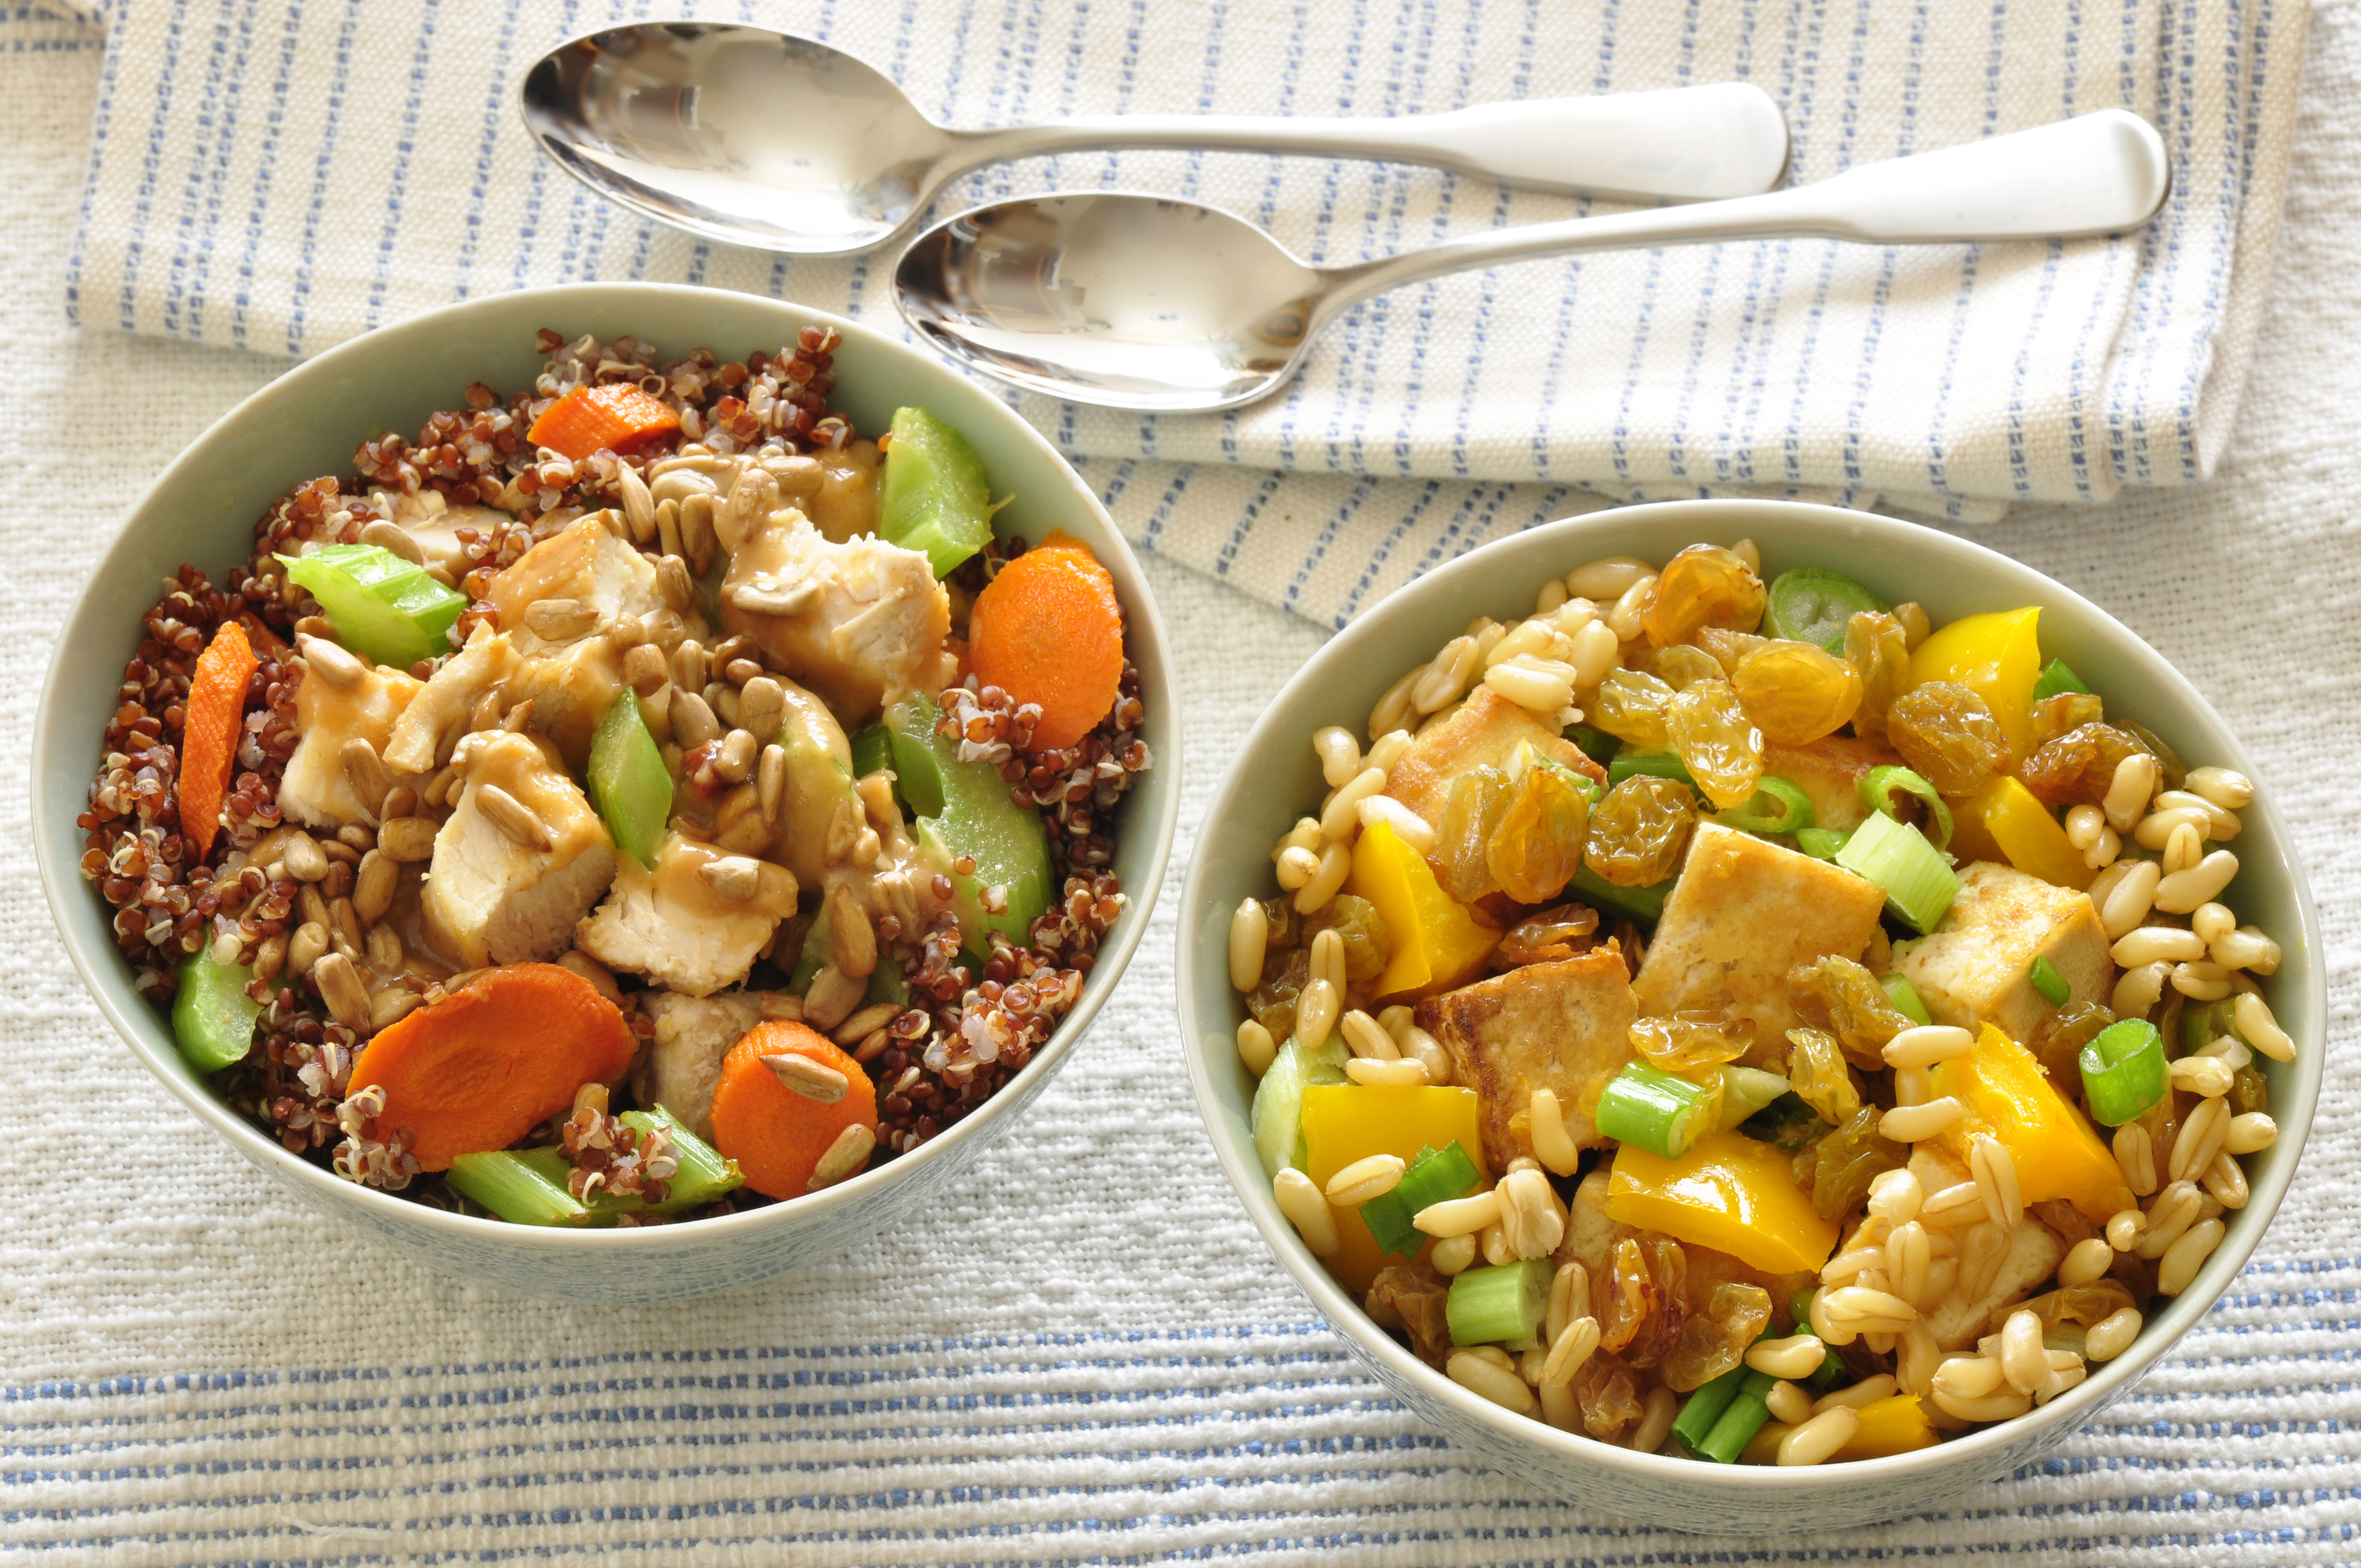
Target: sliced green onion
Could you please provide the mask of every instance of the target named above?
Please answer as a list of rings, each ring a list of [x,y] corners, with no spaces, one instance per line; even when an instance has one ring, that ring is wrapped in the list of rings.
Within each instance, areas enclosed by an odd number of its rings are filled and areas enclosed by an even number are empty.
[[[1888,605],[1854,579],[1826,567],[1807,566],[1792,569],[1775,577],[1768,587],[1763,631],[1767,636],[1813,643],[1840,656],[1850,617],[1862,610],[1884,611]]]
[[[1463,1346],[1495,1343],[1512,1349],[1535,1347],[1545,1313],[1556,1264],[1545,1258],[1464,1270],[1453,1279],[1446,1302],[1446,1321],[1453,1343]]]
[[[562,1175],[566,1164],[561,1152],[545,1150],[478,1152],[456,1156],[446,1173],[446,1182],[468,1199],[509,1223],[541,1225],[574,1225],[587,1223],[591,1211],[567,1190]],[[558,1175],[550,1172],[548,1160],[534,1156],[555,1156]]]
[[[1848,831],[1813,827],[1797,829],[1795,835],[1796,848],[1802,852],[1817,860],[1834,861],[1850,836]]]
[[[1897,793],[1909,795],[1926,805],[1931,829],[1926,836],[1938,850],[1947,846],[1955,828],[1951,810],[1927,779],[1906,767],[1884,765],[1872,768],[1861,778],[1857,788],[1865,805],[1888,818],[1899,819],[1894,797]]]
[[[1634,776],[1646,775],[1673,779],[1695,790],[1695,781],[1678,755],[1668,751],[1626,751],[1618,753],[1608,762],[1610,789]]]
[[[1837,858],[1837,863],[1885,889],[1888,910],[1921,935],[1933,931],[1960,892],[1960,881],[1938,851],[1916,829],[1884,815],[1872,815],[1858,828]]]
[[[1628,1063],[1602,1091],[1593,1120],[1598,1133],[1620,1143],[1630,1144],[1667,1158],[1679,1157],[1708,1129],[1697,1114],[1710,1092],[1704,1085],[1635,1060]]]
[[[2183,1011],[2181,1055],[2195,1055],[2217,1037],[2235,1035],[2232,1006],[2227,1001],[2210,1003],[2187,1005]]]
[[[1770,1418],[1766,1397],[1778,1380],[1760,1371],[1749,1369],[1738,1390],[1697,1452],[1700,1458],[1725,1464],[1735,1464],[1747,1445]]]
[[[1790,1080],[1778,1073],[1732,1063],[1722,1065],[1723,1100],[1717,1130],[1732,1130],[1790,1090]]]
[[[1806,1287],[1795,1291],[1791,1299],[1790,1311],[1795,1332],[1809,1332],[1811,1304],[1817,1293],[1817,1287]]]
[[[1583,753],[1593,761],[1605,766],[1620,748],[1621,743],[1618,738],[1590,726],[1576,724],[1566,728],[1563,732],[1564,738],[1575,743]]]
[[[1919,1025],[1929,1025],[1933,1021],[1928,1011],[1909,980],[1899,972],[1880,976],[1880,983],[1894,1007]]]
[[[2028,978],[2034,988],[2054,1006],[2062,1006],[2070,995],[2070,986],[2045,954],[2036,957],[2029,968]]]
[[[1565,894],[1605,913],[1622,916],[1643,925],[1652,925],[1661,917],[1665,900],[1677,882],[1677,876],[1643,888],[1626,888],[1609,883],[1587,863],[1579,867],[1566,885]]]
[[[1702,1449],[1716,1424],[1733,1402],[1750,1372],[1741,1363],[1697,1387],[1685,1403],[1673,1426],[1673,1435],[1692,1457],[1702,1457]]]
[[[2033,700],[2038,701],[2060,695],[2089,693],[2089,688],[2063,660],[2053,660],[2041,674],[2033,690]]]
[[[1423,1146],[1409,1164],[1393,1190],[1361,1205],[1357,1211],[1382,1251],[1398,1255],[1414,1255],[1427,1238],[1412,1223],[1413,1215],[1431,1204],[1467,1196],[1482,1185],[1479,1171],[1466,1149],[1455,1140],[1441,1150]]]
[[[1826,1354],[1821,1365],[1806,1381],[1815,1392],[1825,1393],[1844,1378],[1848,1370],[1841,1357],[1831,1352]]]
[[[1755,795],[1740,807],[1712,815],[1709,819],[1725,828],[1758,834],[1795,834],[1811,827],[1816,817],[1813,805],[1804,791],[1785,777],[1765,776],[1760,779]]]
[[[2105,1125],[2121,1125],[2138,1118],[2162,1101],[2169,1091],[2169,1068],[2158,1031],[2143,1018],[2128,1018],[2114,1023],[2084,1046],[2079,1057],[2086,1105],[2094,1120]]]

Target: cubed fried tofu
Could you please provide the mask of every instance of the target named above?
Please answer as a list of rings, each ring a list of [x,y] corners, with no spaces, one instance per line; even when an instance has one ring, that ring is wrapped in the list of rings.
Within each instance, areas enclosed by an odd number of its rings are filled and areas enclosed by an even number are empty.
[[[1594,1285],[1609,1278],[1613,1249],[1624,1228],[1607,1211],[1612,1185],[1611,1168],[1602,1163],[1585,1175],[1579,1182],[1569,1203],[1566,1231],[1554,1256],[1559,1261],[1583,1263]]]
[[[1385,792],[1433,826],[1440,826],[1454,777],[1478,765],[1506,770],[1520,743],[1530,742],[1539,754],[1604,784],[1606,773],[1570,741],[1527,709],[1497,695],[1488,686],[1477,685],[1464,704],[1445,718],[1421,729],[1388,773]]]
[[[1874,766],[1901,765],[1900,756],[1882,743],[1834,734],[1802,746],[1766,741],[1764,749],[1764,770],[1767,774],[1784,777],[1800,788],[1813,805],[1816,827],[1847,832],[1863,823],[1871,810],[1861,795],[1859,783]]]
[[[2008,1235],[2008,1249],[1985,1290],[1971,1298],[1957,1288],[1937,1293],[1932,1278],[1927,1294],[1932,1307],[1926,1314],[1927,1324],[1938,1347],[1946,1351],[1967,1349],[1997,1326],[1996,1317],[2052,1277],[2066,1250],[2064,1243],[2050,1228],[2028,1214],[2021,1216]],[[1957,1256],[1939,1260],[1937,1267],[1950,1269],[1956,1281]]]
[[[736,992],[699,998],[658,989],[642,992],[641,1004],[653,1021],[654,1032],[648,1051],[633,1075],[632,1091],[642,1105],[662,1104],[699,1137],[709,1142],[713,1136],[709,1113],[725,1054],[762,1019],[761,997],[755,993]]]
[[[1971,1028],[1989,1022],[2015,1041],[2024,1042],[2056,1008],[2031,982],[2031,967],[2037,958],[2047,958],[2069,988],[2068,1004],[2105,1002],[2111,998],[2114,971],[2105,928],[2087,894],[1996,863],[1977,861],[1960,869],[1960,893],[1933,934],[1894,946],[1894,968],[1908,980],[1936,1022]]]
[[[607,889],[617,860],[605,827],[559,761],[526,734],[495,730],[467,736],[453,755],[464,782],[454,810],[438,833],[424,893],[425,923],[437,946],[462,968],[553,959],[572,946],[576,925]]]
[[[1740,831],[1701,822],[1694,831],[1680,876],[1667,899],[1633,988],[1640,1014],[1655,1017],[1689,1010],[1731,1009],[1755,1021],[1754,1041],[1745,1059],[1751,1063],[1775,1062],[1786,1050],[1785,1032],[1799,1024],[1786,978],[1790,969],[1832,954],[1858,960],[1878,927],[1884,891],[1851,872]]]
[[[296,690],[296,728],[302,740],[287,762],[278,801],[285,817],[321,828],[375,822],[378,801],[362,799],[345,768],[341,753],[352,740],[360,739],[381,754],[400,718],[423,685],[407,674],[384,667],[368,670],[357,683],[343,687],[315,674],[307,674]]]
[[[579,926],[577,939],[581,949],[610,968],[637,972],[673,991],[701,998],[742,981],[780,921],[796,909],[797,883],[788,870],[689,839],[675,830],[663,840],[653,872],[626,856],[605,903]]]
[[[1529,1111],[1532,1091],[1546,1088],[1555,1093],[1568,1134],[1579,1148],[1601,1145],[1592,1116],[1604,1086],[1632,1056],[1628,1031],[1636,1013],[1626,965],[1619,952],[1593,951],[1567,960],[1528,965],[1418,1003],[1417,1022],[1443,1043],[1453,1059],[1454,1081],[1479,1092],[1484,1157],[1493,1172],[1503,1170],[1510,1160],[1533,1154],[1530,1136],[1510,1124]]]
[[[479,621],[464,648],[440,666],[409,703],[394,725],[383,752],[388,767],[413,775],[433,773],[445,754],[445,745],[463,729],[476,703],[514,673],[519,658],[511,639]]]

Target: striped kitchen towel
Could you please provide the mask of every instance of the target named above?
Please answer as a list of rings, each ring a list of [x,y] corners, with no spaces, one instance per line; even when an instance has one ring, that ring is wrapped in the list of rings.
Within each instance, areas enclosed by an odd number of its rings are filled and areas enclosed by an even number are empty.
[[[1220,570],[1249,531],[1273,567],[1230,580],[1277,600],[1323,571],[1339,586],[1306,609],[1341,620],[1345,584],[1382,591],[1446,541],[1435,486],[1532,486],[1553,501],[1766,492],[1990,521],[2013,502],[2105,501],[2125,486],[2182,486],[2208,477],[2228,433],[2270,267],[2308,15],[2303,0],[1414,0],[908,1],[708,0],[657,14],[750,19],[831,40],[887,69],[930,115],[963,126],[1098,111],[1415,115],[1478,102],[1748,78],[1773,93],[1791,117],[1795,181],[2108,106],[2132,107],[2163,129],[2178,166],[2171,204],[2148,230],[2113,241],[1895,248],[1767,241],[1525,263],[1417,286],[1366,303],[1332,329],[1283,394],[1227,415],[1148,417],[1018,399],[1026,415],[1108,484],[1169,489],[1207,466],[1240,468],[1159,522],[1169,552]],[[536,153],[513,110],[514,82],[540,51],[564,36],[648,13],[553,0],[113,0],[79,236],[67,263],[67,309],[78,323],[299,356],[411,312],[483,291],[585,279],[652,278],[766,291],[898,329],[882,259],[801,261],[698,242],[594,199]],[[1313,261],[1350,263],[1471,231],[1585,214],[1591,204],[1398,165],[1131,152],[987,169],[946,194],[939,211],[1043,186],[1168,191],[1247,214]]]

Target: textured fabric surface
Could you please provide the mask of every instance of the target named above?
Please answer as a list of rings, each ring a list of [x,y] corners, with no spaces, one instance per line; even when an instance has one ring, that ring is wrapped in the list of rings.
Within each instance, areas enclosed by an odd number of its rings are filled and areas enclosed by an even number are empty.
[[[1785,108],[1797,181],[2114,105],[2136,109],[2165,132],[2178,172],[2163,219],[2125,240],[1887,249],[1815,241],[1751,243],[1521,263],[1403,289],[1357,307],[1323,336],[1301,377],[1278,396],[1228,415],[1142,416],[1020,399],[1025,414],[1074,455],[1254,469],[1222,484],[1264,490],[1257,543],[1296,569],[1246,579],[1265,594],[1343,570],[1392,587],[1407,558],[1341,543],[1371,536],[1361,476],[1549,484],[1618,499],[1751,490],[1988,520],[2015,501],[2103,501],[2122,487],[2182,487],[2211,473],[2231,424],[2273,247],[2308,16],[2306,0],[2023,0],[2011,4],[1565,0],[1140,4],[707,0],[667,14],[758,19],[838,43],[889,70],[925,111],[962,126],[1097,111],[1411,116],[1479,102],[1753,80]],[[82,224],[68,259],[68,309],[82,323],[301,356],[418,308],[487,291],[585,278],[642,277],[768,291],[895,328],[885,258],[799,261],[695,241],[595,200],[535,153],[512,106],[517,76],[556,38],[647,12],[638,4],[594,12],[566,0],[396,0],[269,7],[253,0],[114,0]],[[1483,230],[1587,214],[1591,204],[1400,166],[1213,154],[1081,155],[984,170],[946,192],[937,212],[1035,190],[1121,185],[1201,200],[1254,219],[1314,264],[1345,264]],[[1202,563],[1232,544],[1219,508],[1175,513],[1174,544]],[[1383,532],[1444,543],[1452,520],[1430,509]]]
[[[2297,1187],[2236,1288],[2134,1394],[2040,1469],[2000,1482],[1940,1516],[1812,1539],[1704,1541],[1601,1518],[1476,1469],[1359,1376],[1244,1222],[1202,1135],[1175,1047],[1169,906],[1096,1031],[1036,1108],[938,1212],[782,1285],[669,1309],[580,1310],[470,1289],[423,1273],[297,1209],[202,1130],[108,1033],[59,950],[32,868],[24,772],[1,771],[0,1173],[0,1546],[34,1560],[97,1564],[358,1563],[574,1560],[768,1563],[1133,1563],[1180,1558],[1419,1565],[1958,1560],[2253,1568],[2361,1562],[2353,1361],[2361,1345],[2361,1102],[2342,1081],[2361,1014],[2361,733],[2351,698],[2361,653],[2361,544],[2349,489],[2361,315],[2349,282],[2361,163],[2361,17],[2344,3],[2320,8],[2293,159],[2282,261],[2260,317],[2254,380],[2215,482],[2081,511],[2032,509],[1981,536],[2097,599],[2167,653],[2230,718],[2286,806],[2323,914],[2336,1062]],[[71,242],[100,65],[95,35],[35,18],[1,28],[0,312],[15,365],[0,389],[0,515],[15,588],[0,616],[0,676],[26,696],[0,717],[0,753],[22,757],[51,639],[95,555],[148,478],[281,361],[103,332],[66,332],[55,307],[56,266]],[[1254,712],[1320,641],[1319,629],[1151,558],[1188,700],[1181,856]],[[1567,509],[1546,487],[1345,480],[1334,545],[1373,553],[1399,516],[1456,519],[1444,552]],[[1170,558],[1183,523],[1231,533],[1257,495],[1146,464],[1091,466],[1130,535]],[[1231,573],[1272,574],[1247,528]]]

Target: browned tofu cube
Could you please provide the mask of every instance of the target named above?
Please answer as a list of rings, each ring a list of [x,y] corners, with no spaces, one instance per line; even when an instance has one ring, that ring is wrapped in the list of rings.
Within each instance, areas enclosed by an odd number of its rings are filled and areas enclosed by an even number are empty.
[[[1506,770],[1520,742],[1530,742],[1538,753],[1604,784],[1606,773],[1580,750],[1528,710],[1498,696],[1488,686],[1478,685],[1457,711],[1420,731],[1389,773],[1386,793],[1433,826],[1440,827],[1454,777],[1477,765]]]
[[[1799,1023],[1785,978],[1792,968],[1832,954],[1858,960],[1877,929],[1885,897],[1882,888],[1847,870],[1737,830],[1700,822],[1694,832],[1679,879],[1668,897],[1633,989],[1642,1015],[1726,1008],[1753,1019],[1757,1030],[1746,1061],[1765,1064],[1784,1057],[1786,1031]]]
[[[2023,1043],[2056,1009],[2031,983],[2034,960],[2047,957],[2069,988],[2068,1004],[2107,1002],[2115,976],[2105,929],[2088,895],[2001,864],[1976,861],[1960,869],[1960,892],[1937,930],[1925,938],[1895,945],[1894,966],[1910,982],[1936,1022],[1970,1027],[1987,1022]]]
[[[1494,1173],[1533,1151],[1529,1135],[1510,1122],[1529,1113],[1532,1091],[1546,1088],[1556,1095],[1568,1133],[1579,1147],[1601,1145],[1593,1119],[1600,1091],[1631,1056],[1628,1031],[1636,1013],[1624,959],[1615,951],[1593,951],[1566,960],[1524,966],[1419,1003],[1417,1022],[1440,1040],[1451,1055],[1455,1082],[1479,1091],[1484,1157]]]
[[[1765,773],[1784,777],[1795,784],[1813,804],[1816,827],[1841,831],[1851,830],[1864,821],[1871,811],[1860,794],[1860,782],[1874,766],[1901,764],[1899,755],[1881,743],[1843,736],[1829,736],[1803,746],[1767,741],[1763,751]]]

